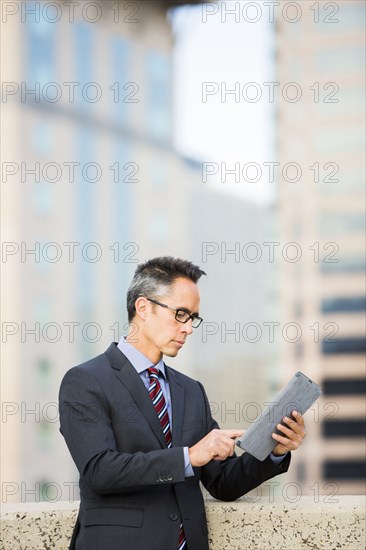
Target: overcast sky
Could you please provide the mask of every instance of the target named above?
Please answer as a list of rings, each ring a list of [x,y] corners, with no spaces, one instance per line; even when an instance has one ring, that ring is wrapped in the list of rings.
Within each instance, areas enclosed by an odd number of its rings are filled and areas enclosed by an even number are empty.
[[[217,184],[220,190],[238,194],[259,202],[272,202],[274,194],[274,183],[268,183],[268,170],[262,164],[267,161],[275,161],[274,136],[274,104],[268,102],[268,90],[262,83],[275,81],[274,64],[274,42],[273,29],[264,17],[254,24],[243,21],[236,23],[234,16],[226,18],[226,22],[222,22],[221,13],[212,16],[207,15],[205,24],[201,5],[175,9],[173,13],[173,26],[176,42],[174,56],[175,143],[178,150],[184,155],[206,162],[218,163],[218,174],[206,177],[208,183],[219,177]],[[241,170],[248,162],[256,162],[263,168],[263,174],[259,182],[234,181],[234,176],[227,175],[226,183],[221,182],[221,162],[227,163],[227,170],[234,169],[234,162],[239,162]],[[263,98],[254,104],[244,100],[242,94],[251,98],[256,88],[243,88],[247,82],[256,82],[263,91]],[[237,81],[240,89],[240,99],[237,103],[233,94],[224,96],[222,102],[221,91],[234,89]],[[255,169],[248,169],[249,180],[255,179]],[[212,90],[212,95],[207,95],[204,103],[202,94]],[[215,171],[214,165],[207,170]]]

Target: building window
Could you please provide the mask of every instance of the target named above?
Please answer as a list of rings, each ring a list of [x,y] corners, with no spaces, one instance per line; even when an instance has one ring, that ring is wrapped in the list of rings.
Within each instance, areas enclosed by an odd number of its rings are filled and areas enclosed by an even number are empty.
[[[323,389],[324,395],[361,395],[366,394],[366,380],[363,378],[342,378],[340,379],[326,379],[323,383]]]
[[[323,422],[322,427],[323,436],[326,438],[352,438],[365,437],[366,433],[365,429],[366,425],[365,419],[344,419],[340,420],[327,420]]]
[[[357,297],[348,297],[326,298],[322,300],[321,307],[321,311],[324,313],[344,312],[351,313],[364,312],[366,307],[366,296],[359,296]]]
[[[38,183],[33,184],[33,200],[34,208],[36,212],[39,216],[45,216],[50,214],[52,210],[53,205],[54,191],[52,185],[43,181]]]
[[[146,115],[148,132],[155,138],[165,141],[168,141],[170,137],[170,128],[171,124],[170,117],[170,94],[171,90],[170,73],[170,60],[167,54],[155,51],[151,51],[146,55],[147,91],[147,111]]]
[[[51,380],[51,363],[47,358],[43,357],[39,358],[36,364],[36,372],[38,384],[41,388],[47,389]]]
[[[366,342],[365,337],[354,337],[352,338],[342,338],[335,340],[326,340],[322,342],[322,352],[324,355],[337,354],[356,354],[365,353],[366,349]]]
[[[323,234],[345,233],[360,232],[365,231],[365,215],[362,213],[323,213],[318,221],[319,231]]]
[[[337,262],[325,261],[321,262],[320,265],[321,272],[325,274],[348,273],[363,273],[365,270],[365,257],[360,255],[361,256],[344,256],[340,258],[336,256],[333,258],[338,260]]]
[[[325,33],[334,33],[347,32],[345,33],[361,31],[364,31],[365,15],[365,6],[363,2],[343,2],[338,4],[339,10],[335,10],[336,4],[330,4],[327,8],[327,14],[322,17],[319,11],[319,21],[313,28],[322,35]]]
[[[296,466],[297,472],[297,480],[300,482],[304,482],[306,479],[306,463],[303,461],[299,461]]]
[[[168,171],[167,162],[164,162],[160,157],[156,157],[158,158],[153,159],[151,167],[151,179],[154,186],[159,187],[165,187],[168,182]]]
[[[24,58],[28,61],[26,63],[27,75],[27,83],[29,88],[34,87],[35,83],[38,82],[41,88],[48,82],[56,81],[55,74],[55,24],[49,23],[42,16],[38,23],[30,18],[26,20],[25,27],[27,40],[25,42],[26,49]]]
[[[314,146],[314,151],[318,154],[322,155],[335,154],[335,153],[343,155],[362,155],[365,149],[365,137],[363,125],[352,125],[342,126],[342,132],[336,132],[332,129],[324,128],[318,130],[314,136],[313,142]],[[333,187],[339,184],[332,184]]]
[[[51,315],[51,308],[49,299],[45,296],[34,296],[33,313],[33,317],[35,322],[37,321],[41,323],[46,323],[50,321]]]
[[[50,422],[49,422],[45,420],[41,420],[37,425],[37,440],[39,447],[43,450],[49,450],[51,446],[51,441],[52,433],[51,426]]]
[[[80,84],[80,89],[83,90],[86,84],[95,80],[93,77],[94,73],[94,39],[95,31],[92,26],[85,23],[74,23],[73,28],[75,32],[75,46],[74,50],[75,60],[75,74],[78,76],[74,79]],[[93,106],[95,109],[95,104],[85,99],[82,92],[74,95],[78,100],[75,101],[75,105],[84,110],[90,110]]]
[[[326,480],[354,480],[365,479],[366,475],[366,466],[364,460],[352,460],[344,461],[328,460],[323,463],[323,478]]]
[[[341,73],[343,74],[348,72],[350,73],[354,72],[363,73],[365,64],[365,51],[363,46],[354,46],[345,44],[340,48],[333,47],[331,50],[323,51],[317,51],[316,55],[315,64],[317,71],[323,75],[328,74],[335,75]]]
[[[298,319],[302,317],[303,315],[303,304],[300,300],[296,300],[294,303],[294,316]]]
[[[96,236],[95,213],[97,211],[96,196],[96,183],[88,181],[80,175],[79,179],[76,184],[75,211],[77,222],[75,240],[84,243],[99,241]],[[95,300],[95,270],[92,269],[93,264],[87,261],[80,261],[78,265],[78,306],[85,320],[90,316],[94,306]],[[77,157],[83,166],[90,162],[94,161],[96,153],[96,142],[95,135],[85,126],[80,126],[77,132]]]
[[[343,119],[352,116],[365,116],[364,90],[360,87],[350,88],[345,88],[343,85],[337,92],[333,99],[338,99],[337,108],[336,112],[334,112],[334,103],[325,103],[320,101],[313,104],[319,116],[323,118],[332,118],[333,121],[335,116],[339,119]]]
[[[336,183],[326,182],[319,184],[319,191],[323,194],[340,195],[353,196],[356,194],[361,196],[365,196],[364,175],[364,168],[360,162],[358,168],[356,162],[354,167],[347,167],[339,166],[339,170],[333,177],[340,180]]]
[[[47,158],[51,153],[54,147],[53,142],[53,134],[51,130],[51,126],[46,122],[40,122],[31,128],[30,143],[32,147],[34,154],[39,157],[43,158]]]
[[[299,341],[295,343],[295,357],[298,359],[302,358],[304,354],[303,347],[303,343]]]
[[[111,42],[111,54],[113,87],[111,91],[113,94],[113,99],[112,103],[113,107],[113,117],[118,116],[118,122],[126,123],[127,122],[130,111],[131,104],[127,103],[128,99],[128,94],[133,91],[134,83],[127,91],[123,88],[129,81],[129,61],[131,54],[130,49],[130,45],[128,41],[120,38],[114,38]]]

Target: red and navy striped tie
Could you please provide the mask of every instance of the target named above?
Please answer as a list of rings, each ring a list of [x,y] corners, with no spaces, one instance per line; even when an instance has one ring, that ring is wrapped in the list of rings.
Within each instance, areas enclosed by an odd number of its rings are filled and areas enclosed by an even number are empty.
[[[158,368],[152,367],[147,369],[150,379],[149,390],[149,394],[160,421],[165,438],[168,448],[172,447],[172,437],[168,412],[165,399],[158,377]],[[178,545],[178,550],[184,550],[186,547],[186,541],[182,524],[180,524],[180,529]]]

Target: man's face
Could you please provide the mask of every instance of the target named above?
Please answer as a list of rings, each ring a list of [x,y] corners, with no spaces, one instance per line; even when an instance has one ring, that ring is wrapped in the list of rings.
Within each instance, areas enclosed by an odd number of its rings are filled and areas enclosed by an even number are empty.
[[[152,303],[148,301],[145,320],[141,328],[146,345],[153,354],[163,354],[172,357],[176,356],[184,344],[187,338],[192,332],[192,319],[190,319],[185,323],[181,323],[175,319],[175,312],[171,310]],[[188,279],[180,277],[176,279],[170,289],[169,295],[154,297],[158,301],[174,309],[184,309],[191,314],[199,312],[200,297],[197,285]]]

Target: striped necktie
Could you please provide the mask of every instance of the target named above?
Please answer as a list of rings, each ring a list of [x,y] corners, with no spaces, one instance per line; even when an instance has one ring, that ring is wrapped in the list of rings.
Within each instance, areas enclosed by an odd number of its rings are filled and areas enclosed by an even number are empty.
[[[152,367],[147,369],[150,381],[149,386],[149,394],[160,421],[165,438],[168,448],[172,447],[172,437],[168,412],[165,399],[158,377],[158,368]],[[182,550],[186,549],[186,541],[182,523],[181,522],[180,527],[178,546],[178,550]]]

